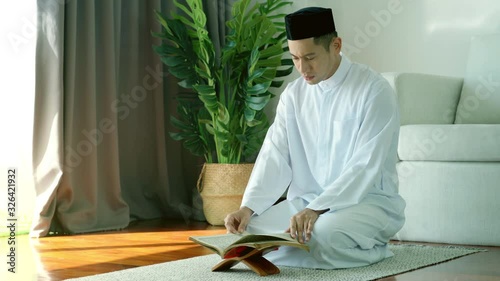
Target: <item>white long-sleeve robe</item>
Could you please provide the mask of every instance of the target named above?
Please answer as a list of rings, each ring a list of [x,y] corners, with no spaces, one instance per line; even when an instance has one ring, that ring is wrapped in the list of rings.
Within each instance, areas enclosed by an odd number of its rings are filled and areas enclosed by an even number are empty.
[[[344,55],[338,69],[332,77],[315,85],[308,85],[303,78],[299,78],[288,85],[280,98],[275,119],[266,136],[264,143],[257,159],[241,204],[252,209],[257,216],[268,210],[285,191],[288,186],[287,200],[292,201],[301,198],[306,203],[304,207],[316,210],[329,209],[328,213],[333,213],[360,204],[375,205],[389,215],[396,231],[404,224],[404,200],[399,196],[396,169],[398,136],[400,123],[396,97],[386,80],[367,66],[350,62]],[[276,220],[284,220],[287,225],[289,217],[276,218]]]

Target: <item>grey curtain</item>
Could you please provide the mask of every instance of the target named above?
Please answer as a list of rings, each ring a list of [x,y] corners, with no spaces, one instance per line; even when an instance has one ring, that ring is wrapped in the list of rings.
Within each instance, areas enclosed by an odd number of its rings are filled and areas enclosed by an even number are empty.
[[[33,147],[33,165],[37,200],[31,233],[33,237],[46,236],[49,232],[62,233],[81,233],[125,228],[131,220],[170,217],[192,219],[201,206],[193,206],[192,195],[196,195],[195,185],[201,164],[199,160],[181,148],[181,144],[170,139],[167,134],[171,128],[167,118],[176,111],[173,99],[178,90],[175,78],[169,76],[151,46],[160,44],[149,32],[161,30],[154,18],[153,9],[160,10],[168,14],[174,7],[172,1],[150,0],[108,1],[86,0],[38,0],[38,28],[36,54],[36,87]],[[217,49],[223,44],[225,29],[224,23],[229,14],[232,1],[204,1],[211,37],[218,42]]]

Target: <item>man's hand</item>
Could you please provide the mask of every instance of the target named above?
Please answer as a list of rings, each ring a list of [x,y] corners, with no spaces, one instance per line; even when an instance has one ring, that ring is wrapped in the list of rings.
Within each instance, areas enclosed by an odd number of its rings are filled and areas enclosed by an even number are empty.
[[[297,240],[301,243],[309,242],[314,224],[320,215],[328,210],[317,211],[310,209],[306,208],[298,213],[291,217],[290,221],[290,225],[286,232],[290,232],[292,238],[298,238]]]
[[[224,220],[226,229],[228,233],[232,233],[236,234],[244,232],[250,220],[250,218],[253,213],[253,212],[250,208],[246,207],[241,207],[238,211],[228,214]]]

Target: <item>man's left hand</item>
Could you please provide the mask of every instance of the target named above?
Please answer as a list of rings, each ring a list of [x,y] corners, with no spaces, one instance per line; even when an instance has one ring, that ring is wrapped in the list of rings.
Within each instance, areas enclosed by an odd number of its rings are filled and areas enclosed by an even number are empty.
[[[290,225],[286,232],[290,232],[292,238],[296,238],[300,243],[304,243],[309,241],[311,237],[311,232],[312,234],[314,224],[318,218],[320,214],[324,213],[327,210],[321,211],[317,211],[310,209],[306,208],[298,213],[291,217],[290,221]]]

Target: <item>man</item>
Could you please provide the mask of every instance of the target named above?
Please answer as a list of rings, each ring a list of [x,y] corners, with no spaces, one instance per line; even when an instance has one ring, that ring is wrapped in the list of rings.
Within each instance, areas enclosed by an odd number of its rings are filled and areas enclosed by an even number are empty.
[[[377,262],[393,255],[387,247],[387,241],[403,226],[405,202],[398,194],[397,174],[395,169],[399,129],[399,114],[394,94],[388,83],[378,74],[366,66],[350,62],[341,52],[342,42],[336,33],[331,9],[311,7],[302,9],[285,17],[289,49],[296,68],[302,76],[288,85],[280,98],[275,119],[267,134],[245,192],[240,210],[228,215],[224,221],[228,232],[239,233],[245,230],[254,233],[290,232],[291,236],[310,246],[310,252],[291,247],[283,247],[266,255],[269,260],[279,265],[328,269],[362,266]],[[288,187],[287,199],[274,205]]]

